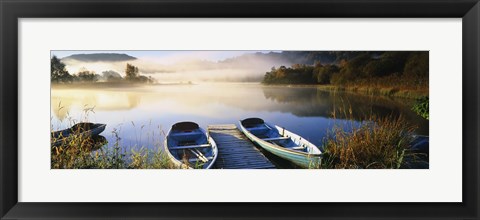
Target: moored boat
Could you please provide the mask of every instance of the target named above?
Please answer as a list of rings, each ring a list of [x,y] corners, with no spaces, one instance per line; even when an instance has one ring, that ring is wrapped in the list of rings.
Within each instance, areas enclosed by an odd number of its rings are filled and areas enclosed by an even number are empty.
[[[51,146],[58,146],[63,144],[67,144],[71,141],[75,139],[82,138],[87,138],[98,135],[104,131],[106,127],[106,124],[97,123],[93,123],[81,122],[83,123],[78,123],[67,129],[56,131],[51,132]]]
[[[169,158],[176,168],[186,168],[191,169],[195,168],[206,169],[210,169],[214,164],[218,155],[218,149],[214,140],[206,134],[207,133],[194,122],[180,122],[173,125],[166,137],[164,146]]]
[[[240,121],[240,129],[250,140],[271,153],[282,158],[292,162],[297,165],[304,168],[314,168],[318,167],[321,161],[322,153],[316,146],[300,136],[292,132],[278,126],[274,126],[264,122],[264,120],[257,118],[248,118]]]

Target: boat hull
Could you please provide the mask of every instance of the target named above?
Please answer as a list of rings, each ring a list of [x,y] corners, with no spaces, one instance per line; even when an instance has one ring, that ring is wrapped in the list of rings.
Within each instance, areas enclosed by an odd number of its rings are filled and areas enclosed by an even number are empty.
[[[195,169],[194,167],[187,165],[183,162],[179,160],[174,156],[173,155],[168,148],[168,141],[169,140],[165,139],[164,144],[164,149],[166,153],[167,151],[167,156],[174,168],[181,169]],[[215,155],[211,162],[209,162],[210,164],[206,167],[203,169],[211,169],[215,163],[218,153],[217,147],[214,140],[210,137],[208,139],[210,144],[212,145],[212,150],[214,155]]]
[[[305,168],[318,168],[321,162],[322,155],[318,153],[312,154],[293,150],[282,147],[263,140],[251,133],[240,123],[240,127],[242,131],[252,142],[261,147],[267,151],[275,155],[291,162],[300,167]],[[284,130],[285,133],[289,133],[291,135],[287,135],[293,139],[297,138],[301,139],[301,137],[290,132],[286,130]],[[314,145],[306,141],[300,140],[294,140],[296,141],[300,141],[299,145],[303,143],[310,145]],[[313,147],[317,146],[310,146]]]
[[[53,139],[51,143],[52,146],[60,146],[60,145],[68,143],[75,139],[82,139],[98,135],[104,131],[106,127],[106,124],[93,124],[93,122],[90,126],[94,127],[93,128],[82,132],[75,132],[75,130],[71,128],[59,131],[54,132],[53,131],[51,135]]]
[[[174,125],[169,131],[164,143],[164,148],[167,155],[174,168],[183,169],[194,169],[202,166],[203,169],[211,169],[215,162],[218,155],[218,149],[216,144],[214,140],[201,128],[197,127],[192,131],[186,132],[180,135],[186,135],[183,137],[173,137],[179,133],[175,134],[173,128],[175,125],[182,124],[191,126],[192,122],[182,122]],[[196,154],[200,153],[196,163],[192,163],[183,161],[181,155],[185,155],[186,151],[189,151]],[[200,148],[203,150],[199,150],[194,148],[190,148],[192,145],[176,146],[179,142],[177,141],[185,141],[185,138],[191,142],[195,142],[194,146],[209,145],[208,147]],[[198,163],[198,159],[203,156],[204,159],[208,159],[208,161],[202,164]],[[196,138],[190,138],[195,135],[199,136]],[[179,153],[178,147],[181,148]],[[191,149],[196,149],[191,151]]]

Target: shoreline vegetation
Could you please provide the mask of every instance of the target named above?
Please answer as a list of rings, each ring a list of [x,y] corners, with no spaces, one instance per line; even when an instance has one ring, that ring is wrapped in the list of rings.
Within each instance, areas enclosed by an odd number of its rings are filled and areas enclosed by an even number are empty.
[[[73,138],[63,140],[60,145],[51,145],[51,168],[54,169],[170,169],[174,168],[170,163],[166,154],[162,150],[162,142],[158,141],[162,135],[165,135],[160,126],[152,128],[152,124],[140,126],[140,131],[139,135],[135,131],[135,138],[139,144],[144,137],[150,140],[154,149],[147,148],[150,146],[144,146],[135,144],[132,146],[124,146],[121,141],[121,127],[113,129],[110,134],[115,142],[109,143],[105,137],[101,135],[92,137],[81,135],[81,130],[73,131]],[[89,122],[89,115],[95,112],[93,108],[85,108],[79,121],[69,117],[66,121],[72,126],[79,122]],[[143,134],[143,128],[150,128],[149,131]],[[51,136],[51,143],[58,141]],[[51,122],[51,132],[54,132],[54,126]],[[131,125],[137,130],[134,122],[132,120]]]
[[[382,87],[366,86],[352,85],[348,86],[327,85],[305,84],[263,84],[264,86],[275,87],[314,87],[318,89],[326,91],[339,92],[348,92],[365,95],[372,96],[380,96],[400,98],[411,99],[420,99],[425,98],[429,96],[429,90],[412,90],[408,89],[402,90],[395,87]]]
[[[52,85],[62,85],[60,84],[68,85],[77,84],[75,85],[88,84],[107,83],[115,85],[120,85],[149,84],[156,83],[156,80],[149,76],[140,75],[138,67],[135,66],[128,63],[126,64],[125,73],[125,77],[122,77],[119,73],[112,70],[103,71],[101,75],[93,71],[88,70],[85,68],[81,68],[77,73],[73,74],[67,71],[66,66],[60,59],[55,56],[52,56],[51,61],[51,81]]]
[[[354,85],[339,86],[331,85],[318,85],[317,88],[328,91],[339,91],[352,92],[366,95],[381,96],[394,97],[412,99],[420,99],[429,96],[429,91],[427,90],[400,89],[395,87],[368,86]]]
[[[266,72],[262,83],[266,85],[316,85],[321,89],[333,91],[347,91],[361,93],[369,95],[380,95],[416,99],[420,99],[429,95],[428,79],[429,77],[429,61],[428,52],[417,52],[398,51],[394,52],[359,52],[348,59],[342,59],[336,62],[324,64],[320,62],[316,62],[312,65],[300,64],[294,64],[290,67],[282,66],[278,68],[274,67],[268,72]]]
[[[196,85],[190,81],[186,82],[166,83],[151,82],[153,83],[139,83],[124,81],[115,81],[113,82],[74,82],[66,84],[67,83],[53,83],[51,84],[51,88],[58,89],[69,89],[76,88],[95,89],[118,88],[133,88],[147,86],[155,86],[159,85],[163,86],[180,85]]]
[[[412,147],[414,143],[414,127],[407,123],[402,116],[393,116],[379,117],[373,114],[366,116],[359,126],[353,116],[353,110],[349,108],[340,108],[332,113],[334,119],[339,114],[344,114],[347,119],[347,123],[336,124],[324,139],[323,146],[319,146],[325,154],[319,167],[309,167],[313,169],[394,169],[423,167],[428,167],[428,154],[416,152]],[[85,137],[79,136],[59,146],[51,146],[51,169],[175,169],[163,149],[161,137],[165,138],[165,133],[160,125],[146,133],[141,131],[150,125],[141,125],[138,130],[134,122],[130,123],[140,135],[138,140],[145,138],[151,140],[152,146],[124,146],[121,142],[120,128],[114,128],[110,135],[114,138],[113,143],[108,143],[104,137]],[[77,121],[71,120],[69,124],[73,124]],[[82,121],[88,121],[86,116]],[[158,130],[157,134],[153,130]]]
[[[320,168],[329,169],[397,169],[423,167],[428,167],[428,155],[423,152],[417,152],[413,149],[415,138],[414,133],[415,127],[409,124],[402,115],[396,116],[391,115],[384,117],[379,117],[375,114],[365,115],[360,125],[354,125],[353,110],[350,108],[341,108],[333,113],[333,118],[337,118],[337,114],[343,114],[348,120],[347,125],[343,124],[336,124],[324,140],[323,145],[323,157]]]
[[[403,98],[416,100],[416,104],[412,108],[413,111],[424,118],[429,119],[428,109],[429,95],[429,53],[426,51],[412,52],[406,51],[393,51],[389,52],[353,52],[348,59],[341,59],[335,62],[323,64],[316,60],[313,65],[301,64],[294,64],[289,67],[281,66],[278,68],[272,67],[271,71],[265,73],[262,84],[267,85],[316,85],[317,88],[329,91],[342,91],[351,92],[374,96],[382,96]]]

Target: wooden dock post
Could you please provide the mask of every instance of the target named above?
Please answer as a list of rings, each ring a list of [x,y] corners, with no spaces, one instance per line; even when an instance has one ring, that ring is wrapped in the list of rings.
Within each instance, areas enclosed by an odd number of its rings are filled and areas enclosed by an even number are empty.
[[[216,142],[218,149],[218,156],[216,161],[214,167],[218,169],[276,169],[275,165],[270,162],[263,154],[260,150],[256,148],[252,142],[233,124],[226,124],[222,125],[209,125],[208,128],[209,134]]]

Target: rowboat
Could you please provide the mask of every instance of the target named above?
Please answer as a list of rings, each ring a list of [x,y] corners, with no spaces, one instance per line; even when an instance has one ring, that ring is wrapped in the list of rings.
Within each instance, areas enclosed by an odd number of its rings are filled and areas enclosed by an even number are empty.
[[[95,123],[91,123],[81,122],[83,123],[78,123],[67,129],[56,131],[51,132],[51,146],[58,146],[62,144],[67,144],[71,141],[80,138],[86,138],[98,135],[104,131],[106,127],[106,124]]]
[[[322,157],[322,153],[316,146],[300,136],[296,134],[278,126],[273,126],[265,122],[259,118],[248,118],[240,121],[240,130],[253,142],[269,152],[275,155],[292,162],[297,165],[304,168],[315,168],[319,166]]]
[[[166,137],[164,147],[170,160],[176,168],[191,169],[197,168],[204,169],[210,169],[214,164],[218,155],[218,149],[214,140],[210,137],[207,134],[199,125],[193,122],[180,122],[173,125]]]

